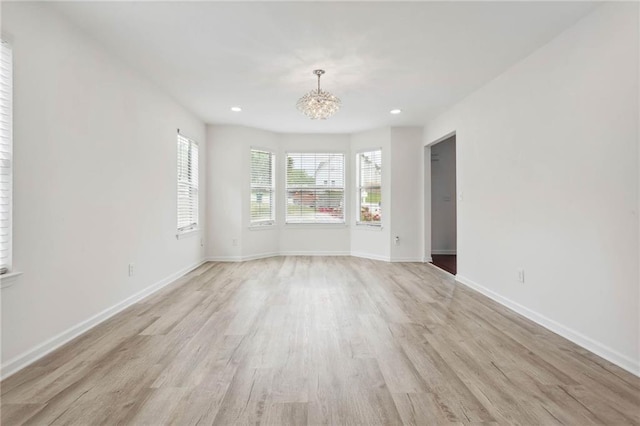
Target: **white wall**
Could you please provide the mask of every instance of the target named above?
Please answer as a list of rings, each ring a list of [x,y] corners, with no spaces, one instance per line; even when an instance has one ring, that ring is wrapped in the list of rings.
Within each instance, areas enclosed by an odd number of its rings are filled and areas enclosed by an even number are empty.
[[[382,163],[381,214],[382,226],[378,227],[362,225],[356,225],[357,211],[357,199],[355,195],[351,197],[351,213],[349,217],[351,226],[351,253],[356,256],[388,261],[391,255],[390,251],[391,209],[391,127],[382,128],[351,135],[351,156],[350,161],[355,170],[355,158],[357,153],[361,151],[370,150],[381,148],[382,152]],[[351,176],[350,184],[351,188],[356,188],[356,169]]]
[[[463,191],[464,199],[458,202],[458,272],[460,280],[479,289],[572,340],[638,374],[640,352],[638,214],[638,60],[638,3],[606,3],[552,41],[427,125],[425,143],[430,143],[455,130],[457,139],[458,191]],[[517,283],[517,268],[525,268],[525,284]]]
[[[208,179],[210,183],[207,199],[207,214],[210,225],[207,234],[207,258],[218,260],[242,260],[278,254],[325,254],[342,255],[350,253],[350,235],[348,225],[284,225],[285,203],[285,157],[287,152],[302,151],[332,151],[345,153],[347,177],[352,172],[349,160],[349,135],[331,134],[312,135],[302,134],[280,134],[246,127],[210,125],[207,131],[207,156],[209,167]],[[271,227],[250,228],[249,208],[250,192],[250,150],[253,147],[270,149],[276,153],[276,225]],[[347,187],[346,198],[350,200],[351,192]],[[345,214],[350,218],[351,210],[347,208]],[[237,239],[237,246],[232,245]]]
[[[443,141],[431,146],[431,222],[431,254],[456,254],[456,156],[455,135]]]
[[[239,126],[208,125],[207,130],[207,158],[208,170],[207,179],[209,183],[206,201],[207,206],[206,211],[209,226],[207,230],[207,258],[221,260],[238,260],[276,253],[279,249],[279,235],[275,227],[264,227],[257,231],[249,229],[250,173],[250,151],[252,147],[268,149],[277,153],[276,161],[280,162],[278,135],[271,132]],[[276,211],[279,218],[283,211]]]
[[[423,129],[419,127],[391,127],[391,134],[391,236],[391,261],[398,261],[417,262],[423,260],[423,237],[422,221],[423,215],[422,208],[423,202],[420,189],[422,178],[422,148]],[[395,236],[399,237],[398,243],[395,242]]]
[[[2,3],[2,35],[11,41],[14,49],[14,269],[24,273],[13,286],[2,289],[2,353],[3,375],[70,336],[64,332],[153,285],[175,276],[200,262],[204,255],[198,235],[176,240],[176,128],[204,144],[204,124],[145,80],[139,77],[44,5],[36,3]],[[135,276],[128,277],[128,263],[135,263]],[[207,183],[203,174],[200,180],[203,190]],[[204,155],[199,170],[205,171]],[[202,202],[201,221],[206,216]]]
[[[422,128],[383,128],[353,135],[337,134],[280,134],[237,126],[216,126],[207,126],[207,156],[209,167],[209,189],[207,200],[207,214],[210,225],[207,234],[207,258],[214,260],[242,260],[273,255],[351,255],[389,261],[422,261],[422,197],[416,197],[416,189],[420,186],[421,172]],[[346,197],[345,210],[346,225],[284,224],[286,152],[303,152],[341,152],[345,154]],[[276,151],[277,178],[276,185],[276,226],[253,229],[249,228],[249,162],[251,145]],[[382,204],[383,228],[356,226],[355,173],[355,155],[359,150],[383,148],[383,200]],[[401,238],[400,244],[392,246],[392,232]],[[239,245],[232,245],[235,239]]]

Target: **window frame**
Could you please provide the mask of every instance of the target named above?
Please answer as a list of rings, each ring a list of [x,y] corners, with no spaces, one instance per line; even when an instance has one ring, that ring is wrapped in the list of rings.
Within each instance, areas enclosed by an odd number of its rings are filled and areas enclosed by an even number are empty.
[[[346,151],[326,149],[306,149],[304,150],[289,150],[285,151],[283,156],[284,160],[283,169],[284,174],[283,181],[284,190],[283,191],[284,224],[289,227],[307,227],[305,226],[315,227],[319,226],[324,227],[343,227],[348,226],[347,216],[348,218],[347,191],[347,177],[348,173],[347,155]],[[343,183],[342,187],[333,187],[342,190],[342,205],[343,213],[341,221],[289,221],[288,216],[288,194],[289,190],[287,168],[289,155],[296,154],[308,155],[312,154],[317,155],[340,155],[343,159],[342,181]],[[314,185],[314,189],[321,188]],[[297,187],[291,187],[294,189]]]
[[[277,197],[276,179],[277,163],[277,153],[272,149],[254,146],[251,146],[249,152],[249,192],[250,196],[249,209],[249,228],[262,228],[275,226],[277,217],[276,213]],[[253,151],[268,153],[271,157],[271,187],[263,186],[254,186],[252,182],[252,171],[251,156]],[[251,194],[254,189],[265,189],[271,193],[271,218],[268,220],[253,221],[251,217]]]
[[[360,161],[360,156],[364,153],[380,151],[380,196],[382,202],[382,194],[384,170],[383,163],[383,150],[380,146],[376,148],[369,148],[361,149],[355,152],[355,186],[356,208],[355,210],[356,226],[382,228],[384,218],[380,210],[380,221],[361,221],[361,207],[362,203],[361,196],[361,191],[363,188],[360,181],[361,176]],[[379,208],[382,209],[382,203]]]
[[[176,141],[176,192],[177,196],[176,203],[176,218],[177,234],[178,238],[182,235],[194,232],[199,230],[199,164],[196,164],[196,174],[191,173],[190,177],[186,182],[180,181],[180,147],[181,139],[188,141],[188,168],[193,171],[192,163],[193,159],[192,149],[195,145],[198,163],[200,158],[199,147],[199,143],[194,139],[184,135],[178,130]],[[195,217],[195,221],[187,226],[180,226],[179,216],[180,200],[179,202],[180,187],[181,183],[185,183],[190,190],[195,192],[195,207],[192,213]]]
[[[5,280],[10,277],[19,274],[14,271],[13,266],[13,176],[14,172],[13,149],[13,49],[12,45],[4,39],[0,39],[2,54],[2,58],[4,61],[4,53],[8,54],[8,86],[7,90],[8,94],[7,99],[8,106],[7,117],[7,134],[8,156],[7,160],[8,168],[7,181],[1,186],[6,188],[8,201],[7,206],[7,225],[6,229],[7,235],[7,241],[6,245],[7,255],[5,263],[0,263],[0,268],[7,268],[2,274],[0,270],[0,276]],[[2,288],[6,285],[3,281]]]

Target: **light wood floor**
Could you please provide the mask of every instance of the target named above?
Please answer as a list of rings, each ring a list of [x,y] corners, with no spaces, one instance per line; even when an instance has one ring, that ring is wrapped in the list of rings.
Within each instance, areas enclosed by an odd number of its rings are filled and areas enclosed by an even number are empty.
[[[475,423],[524,424],[640,424],[640,379],[557,336],[453,281],[448,275],[427,264],[392,264],[354,258],[281,257],[242,263],[208,263],[143,302],[138,303],[2,383],[2,425],[35,424],[170,424],[343,424],[347,425]]]

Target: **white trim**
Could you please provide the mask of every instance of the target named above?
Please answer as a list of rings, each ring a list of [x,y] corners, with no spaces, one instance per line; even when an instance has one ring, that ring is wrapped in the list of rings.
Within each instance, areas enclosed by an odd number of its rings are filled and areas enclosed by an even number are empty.
[[[422,261],[424,262],[422,263],[431,263],[433,260],[431,256],[425,256]]]
[[[431,252],[432,255],[455,255],[457,254],[455,249],[432,249]]]
[[[372,254],[356,252],[349,252],[339,251],[335,252],[329,251],[324,251],[320,252],[316,251],[291,251],[289,252],[271,252],[245,256],[212,256],[207,258],[206,261],[221,262],[241,262],[272,257],[285,256],[348,256],[380,261],[391,262],[391,259],[387,256],[383,256]],[[422,262],[421,260],[414,260],[412,257],[411,260],[397,260],[399,261]]]
[[[12,286],[18,279],[23,273],[21,272],[10,272],[0,276],[0,289],[3,289]]]
[[[210,256],[212,257],[207,257],[206,260],[210,262],[242,262],[246,260],[251,260],[249,259],[244,259],[243,257],[239,256]]]
[[[418,257],[391,257],[390,263],[391,262],[410,262],[412,263],[417,262],[422,263],[422,259]]]
[[[200,228],[193,228],[183,231],[179,231],[176,235],[176,239],[180,240],[189,237],[197,235],[200,233]]]
[[[640,362],[620,353],[613,349],[553,320],[499,294],[461,275],[456,275],[456,281],[480,293],[549,330],[584,348],[635,375],[640,377]]]
[[[351,252],[351,256],[361,258],[380,261],[391,262],[391,260],[389,256],[385,256],[379,255],[360,252]]]
[[[349,256],[352,254],[347,251],[287,251],[283,252],[280,252],[279,256]]]
[[[336,229],[347,228],[349,227],[348,223],[344,222],[285,222],[283,229],[329,229],[334,228]]]
[[[241,262],[260,259],[280,256],[279,252],[268,252],[266,253],[256,254],[244,256],[211,256],[206,259],[207,261],[216,262]]]
[[[360,222],[356,221],[355,228],[353,228],[358,230],[377,231],[381,231],[383,230],[383,226],[381,222],[374,223]]]
[[[207,261],[222,262],[241,262],[265,258],[283,256],[348,256],[387,262],[413,262],[424,263],[423,259],[416,257],[404,257],[392,258],[388,256],[359,252],[337,251],[283,251],[281,252],[271,252],[242,256],[211,256],[206,258]]]
[[[250,231],[265,230],[273,230],[278,228],[277,224],[274,222],[269,222],[271,223],[257,224],[253,224],[248,226],[247,229],[252,230]]]
[[[2,364],[0,368],[0,377],[3,380],[62,346],[82,334],[139,301],[152,294],[202,265],[207,260],[202,260],[178,271],[106,309],[30,349],[8,361]]]

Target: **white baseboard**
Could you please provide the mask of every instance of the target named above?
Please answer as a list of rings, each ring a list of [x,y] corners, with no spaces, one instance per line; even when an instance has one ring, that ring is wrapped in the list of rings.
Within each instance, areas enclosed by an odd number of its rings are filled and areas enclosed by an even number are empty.
[[[374,260],[389,262],[391,261],[390,257],[373,254],[358,252],[351,252],[350,255],[354,257],[363,258],[367,259]]]
[[[79,323],[72,327],[2,364],[0,368],[0,380],[3,380],[48,354],[123,310],[164,287],[203,264],[207,260],[202,260],[178,271],[114,305]]]
[[[457,254],[457,250],[453,249],[432,249],[431,252],[432,256],[433,254],[438,255],[455,255]]]
[[[418,257],[392,257],[390,261],[391,262],[409,262],[413,263],[416,262],[423,263],[423,262],[422,258]]]
[[[466,286],[481,293],[504,306],[536,323],[561,336],[607,360],[629,372],[640,377],[640,362],[620,353],[615,350],[580,333],[503,296],[502,296],[464,276],[457,275],[456,280]]]
[[[284,251],[282,252],[273,252],[244,256],[211,256],[206,258],[207,261],[224,262],[241,262],[277,256],[350,256],[374,260],[389,262],[425,262],[421,257],[402,257],[392,258],[385,256],[360,252],[334,251]],[[428,261],[432,261],[429,256]]]
[[[278,254],[281,256],[350,256],[350,252],[346,251],[285,251]]]
[[[277,252],[268,252],[270,253],[265,253],[249,255],[245,256],[211,256],[206,258],[206,261],[219,262],[240,262],[260,259],[279,256],[281,254]]]
[[[241,262],[266,258],[281,256],[349,256],[351,252],[335,251],[285,251],[283,252],[273,252],[243,256],[213,256],[205,258],[207,261],[224,262]]]

